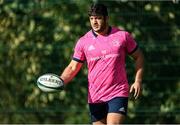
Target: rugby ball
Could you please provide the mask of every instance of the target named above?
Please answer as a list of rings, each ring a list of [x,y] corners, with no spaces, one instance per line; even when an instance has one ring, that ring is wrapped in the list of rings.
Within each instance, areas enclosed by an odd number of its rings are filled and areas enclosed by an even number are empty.
[[[62,79],[59,79],[61,78],[57,75],[52,73],[46,73],[48,74],[44,74],[40,76],[37,80],[37,85],[40,89],[41,90],[44,92],[54,92],[62,90],[64,86],[64,83]]]

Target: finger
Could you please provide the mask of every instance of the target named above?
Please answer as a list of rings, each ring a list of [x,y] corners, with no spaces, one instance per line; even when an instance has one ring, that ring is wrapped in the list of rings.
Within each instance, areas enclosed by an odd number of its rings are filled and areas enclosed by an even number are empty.
[[[135,96],[135,99],[137,99],[139,95],[138,89],[137,92]]]
[[[132,93],[133,89],[134,89],[133,84],[130,88],[130,93]]]
[[[134,88],[134,97],[138,96],[137,95],[137,88]]]
[[[138,87],[137,91],[137,95],[136,93],[135,99],[137,99],[139,97],[140,93],[140,89]]]

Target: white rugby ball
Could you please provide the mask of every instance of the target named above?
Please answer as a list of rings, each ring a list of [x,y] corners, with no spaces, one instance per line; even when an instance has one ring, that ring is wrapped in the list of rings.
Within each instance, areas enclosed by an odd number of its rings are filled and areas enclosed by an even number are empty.
[[[59,79],[61,78],[57,75],[50,73],[46,73],[48,74],[44,74],[39,77],[37,81],[37,86],[44,92],[54,92],[62,90],[64,86],[64,83],[62,79]]]

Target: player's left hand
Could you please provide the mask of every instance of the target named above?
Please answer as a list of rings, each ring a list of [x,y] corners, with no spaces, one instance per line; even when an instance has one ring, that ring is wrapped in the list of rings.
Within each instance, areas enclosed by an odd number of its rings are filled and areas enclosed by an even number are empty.
[[[136,99],[140,96],[142,88],[141,82],[136,82],[132,84],[130,88],[130,92],[131,94],[134,90],[134,98]]]

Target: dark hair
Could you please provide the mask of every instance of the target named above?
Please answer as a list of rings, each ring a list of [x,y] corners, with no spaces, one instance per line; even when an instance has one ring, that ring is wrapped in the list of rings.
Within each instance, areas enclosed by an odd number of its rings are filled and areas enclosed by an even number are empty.
[[[94,3],[96,4],[92,4],[88,12],[88,15],[91,16],[108,16],[108,14],[107,7],[105,5],[98,3]]]

